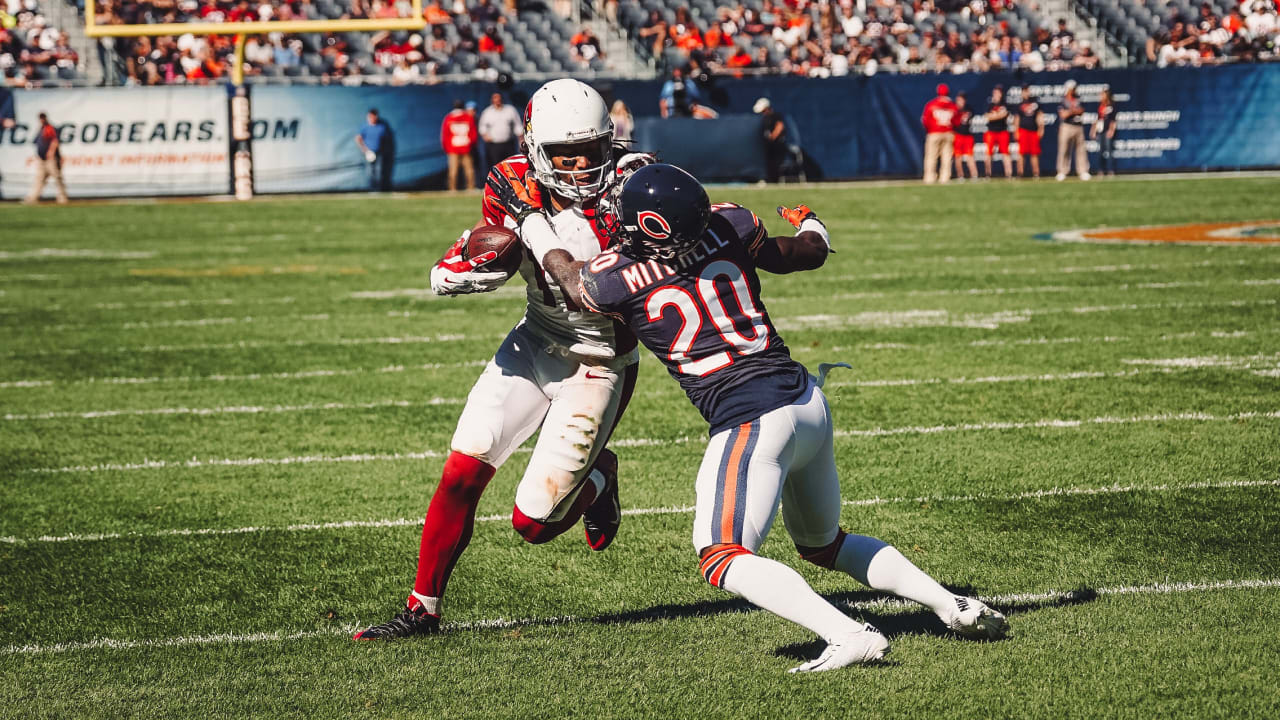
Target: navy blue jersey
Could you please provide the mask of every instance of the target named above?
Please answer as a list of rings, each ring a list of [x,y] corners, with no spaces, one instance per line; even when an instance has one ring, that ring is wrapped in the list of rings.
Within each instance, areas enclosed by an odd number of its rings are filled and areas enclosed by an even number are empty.
[[[628,326],[663,363],[710,425],[712,435],[794,402],[808,387],[807,369],[794,360],[772,324],[760,297],[760,284],[754,256],[768,238],[763,224],[751,211],[733,204],[714,205],[711,220],[698,248],[669,265],[656,260],[641,260],[617,249],[598,255],[583,268],[583,302],[591,309],[614,316]]]

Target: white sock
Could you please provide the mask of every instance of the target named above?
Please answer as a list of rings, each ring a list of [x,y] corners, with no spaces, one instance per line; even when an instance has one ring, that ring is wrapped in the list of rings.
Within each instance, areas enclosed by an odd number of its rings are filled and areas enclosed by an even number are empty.
[[[754,555],[743,554],[735,558],[728,569],[722,584],[723,588],[740,596],[760,607],[811,630],[829,643],[835,641],[860,628],[861,624],[841,612],[817,594],[795,570],[779,562]]]
[[[941,616],[953,612],[955,607],[954,595],[913,564],[894,547],[878,539],[866,536],[848,534],[837,555],[834,568],[850,575],[868,587],[892,593],[925,605]]]

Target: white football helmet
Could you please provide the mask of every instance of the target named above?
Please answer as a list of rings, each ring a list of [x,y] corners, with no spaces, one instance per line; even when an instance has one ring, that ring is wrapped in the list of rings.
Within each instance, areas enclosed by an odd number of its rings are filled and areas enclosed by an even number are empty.
[[[575,79],[560,79],[546,83],[534,93],[525,111],[526,130],[524,137],[528,156],[538,181],[562,196],[578,201],[592,198],[602,193],[614,166],[613,150],[614,126],[603,98],[591,87]],[[565,155],[579,155],[588,157],[589,167],[570,170],[554,168],[551,157]]]

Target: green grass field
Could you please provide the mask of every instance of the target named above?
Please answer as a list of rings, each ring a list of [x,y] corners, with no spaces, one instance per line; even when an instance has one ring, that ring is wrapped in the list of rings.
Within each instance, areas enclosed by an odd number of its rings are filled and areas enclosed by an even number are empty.
[[[483,363],[522,313],[522,288],[447,300],[429,296],[425,269],[477,214],[478,196],[344,197],[0,209],[0,717],[439,717],[448,718],[1277,717],[1280,703],[1280,246],[1095,245],[1037,241],[1035,234],[1077,228],[1280,218],[1275,177],[1106,182],[713,189],[712,197],[752,206],[782,233],[772,206],[807,201],[827,220],[839,252],[818,272],[765,279],[764,299],[798,360],[851,362],[830,378],[847,529],[884,538],[949,586],[985,597],[1009,613],[1014,635],[1001,643],[973,643],[946,636],[933,616],[801,562],[778,527],[762,552],[797,567],[822,593],[884,629],[895,644],[889,663],[797,678],[784,671],[821,650],[810,634],[703,583],[691,545],[693,485],[706,427],[659,364],[646,356],[635,400],[616,434],[627,519],[609,551],[590,553],[576,530],[543,547],[525,546],[507,520],[527,453],[503,466],[483,499],[474,540],[451,581],[444,635],[384,645],[350,642],[352,629],[391,617],[411,586],[422,515],[436,483],[460,406]]]

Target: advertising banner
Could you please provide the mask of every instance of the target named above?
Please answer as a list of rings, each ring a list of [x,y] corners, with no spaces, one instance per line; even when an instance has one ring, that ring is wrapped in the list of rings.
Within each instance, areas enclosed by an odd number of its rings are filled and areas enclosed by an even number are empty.
[[[1089,128],[1102,90],[1110,88],[1119,114],[1114,156],[1119,172],[1280,167],[1280,63],[1216,67],[947,75],[881,75],[818,79],[789,77],[715,78],[707,92],[722,115],[720,120],[658,119],[660,80],[595,83],[608,102],[623,99],[636,117],[636,149],[654,151],[709,181],[755,180],[763,175],[763,147],[752,105],[763,96],[787,119],[789,139],[801,147],[808,179],[920,176],[923,163],[922,110],[940,80],[967,94],[971,109],[983,113],[995,84],[1005,86],[1011,102],[1020,101],[1023,83],[1042,106],[1046,125],[1041,158],[1042,175],[1056,174],[1058,108],[1068,79],[1077,81]],[[62,139],[64,172],[71,197],[137,195],[226,194],[230,188],[227,93],[225,86],[14,91],[17,126],[0,132],[0,190],[7,199],[27,194],[33,178],[37,112],[46,111]],[[260,193],[355,191],[371,189],[370,166],[355,141],[370,109],[377,109],[395,142],[390,181],[395,189],[441,189],[446,163],[440,143],[440,122],[456,101],[476,101],[482,111],[495,87],[481,82],[460,85],[371,87],[253,86],[252,137],[255,190]],[[506,101],[521,110],[537,83],[520,83],[506,92]],[[1088,143],[1092,162],[1096,162],[1097,143]],[[978,157],[986,153],[979,136]]]
[[[39,127],[38,114],[44,112],[58,131],[65,180],[71,197],[226,193],[228,189],[227,101],[222,87],[158,87],[154,88],[97,88],[93,89],[14,91],[15,127],[0,131],[0,195],[10,199],[28,194],[35,176],[36,157],[34,143]],[[46,197],[53,197],[52,183],[45,189]]]

